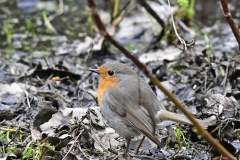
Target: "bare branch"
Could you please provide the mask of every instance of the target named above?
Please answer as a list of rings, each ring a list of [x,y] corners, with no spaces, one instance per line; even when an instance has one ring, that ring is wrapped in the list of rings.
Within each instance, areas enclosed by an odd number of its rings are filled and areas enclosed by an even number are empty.
[[[223,9],[224,14],[229,24],[236,39],[239,45],[239,51],[240,49],[240,33],[237,25],[234,21],[230,12],[228,8],[227,0],[221,0],[221,2]]]

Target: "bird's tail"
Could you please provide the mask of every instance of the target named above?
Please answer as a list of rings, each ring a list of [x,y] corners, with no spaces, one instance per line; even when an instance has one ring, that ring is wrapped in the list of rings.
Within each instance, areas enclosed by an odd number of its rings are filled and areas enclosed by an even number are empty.
[[[179,114],[167,111],[168,110],[162,110],[160,111],[158,116],[160,120],[169,120],[177,122],[186,124],[190,125],[194,125],[193,124],[186,116]],[[204,120],[196,119],[201,126],[205,129],[209,126],[208,122],[202,121]]]

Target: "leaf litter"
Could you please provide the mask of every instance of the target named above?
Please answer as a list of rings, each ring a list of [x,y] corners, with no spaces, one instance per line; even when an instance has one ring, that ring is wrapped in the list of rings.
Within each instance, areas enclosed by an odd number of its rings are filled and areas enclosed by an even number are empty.
[[[13,29],[12,44],[8,45],[6,40],[1,40],[0,59],[0,143],[2,159],[24,158],[29,159],[71,159],[104,159],[121,158],[125,145],[125,140],[121,137],[106,123],[97,106],[96,95],[98,81],[97,75],[90,74],[87,68],[93,68],[109,60],[116,60],[133,66],[136,72],[148,82],[158,97],[170,111],[181,113],[150,81],[143,76],[139,69],[134,67],[133,63],[124,57],[114,48],[106,42],[98,35],[94,35],[87,29],[89,24],[80,26],[87,17],[87,13],[72,12],[72,7],[76,2],[65,3],[65,7],[71,8],[71,10],[51,21],[59,35],[52,35],[46,29],[41,21],[41,9],[26,12],[22,18],[18,13],[22,13],[18,7],[11,15],[7,7],[13,7],[10,1],[2,3],[6,6],[4,11],[8,19],[0,19],[7,32]],[[209,43],[207,46],[203,36],[197,39],[188,56],[180,50],[180,46],[164,44],[157,44],[146,53],[141,51],[153,36],[158,32],[152,28],[152,24],[145,12],[136,4],[132,4],[137,6],[132,15],[126,16],[117,29],[111,26],[110,20],[106,18],[106,24],[113,35],[123,44],[131,50],[129,43],[134,42],[142,47],[140,50],[135,50],[136,55],[156,76],[187,108],[196,117],[212,122],[212,125],[208,127],[208,131],[225,147],[235,156],[239,158],[239,101],[240,97],[239,86],[240,58],[235,55],[237,46],[230,29],[224,29],[229,27],[221,23],[205,28],[200,33],[209,35]],[[135,137],[130,146],[130,156],[134,159],[202,159],[219,158],[220,154],[203,139],[198,136],[190,126],[176,124],[172,124],[166,128],[159,130],[157,135],[165,147],[159,148],[149,140],[144,141],[138,155],[133,154],[136,148],[140,138]],[[125,25],[130,25],[129,29],[135,28],[136,30],[130,34],[119,34],[128,33]],[[26,28],[23,22],[27,17],[31,20]],[[111,18],[109,13],[102,11],[103,16]],[[6,38],[7,34],[1,32],[1,36]],[[35,27],[29,29],[31,21]],[[138,23],[131,23],[135,17]],[[219,26],[221,28],[220,33],[216,33]],[[54,11],[47,11],[48,15]],[[82,3],[82,7],[88,5]],[[157,7],[156,3],[151,7]],[[69,23],[65,23],[67,18]],[[220,34],[221,38],[216,37]]]

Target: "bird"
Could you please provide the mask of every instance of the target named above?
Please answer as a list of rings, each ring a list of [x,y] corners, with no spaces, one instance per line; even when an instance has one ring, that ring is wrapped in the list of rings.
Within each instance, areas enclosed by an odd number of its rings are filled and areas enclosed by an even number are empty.
[[[132,137],[137,136],[141,134],[147,137],[152,141],[159,146],[161,146],[160,142],[155,135],[155,131],[158,124],[166,120],[170,120],[173,121],[187,124],[192,125],[192,122],[188,120],[188,118],[183,115],[171,112],[166,110],[165,106],[157,98],[151,87],[141,77],[137,75],[133,68],[125,64],[115,61],[108,62],[95,69],[88,69],[92,72],[96,72],[99,76],[99,83],[97,93],[98,104],[100,108],[102,114],[109,124],[118,134],[126,139],[126,146],[124,158],[126,159],[128,154],[129,146]],[[202,120],[198,119],[197,120],[202,127],[207,128],[208,124]]]

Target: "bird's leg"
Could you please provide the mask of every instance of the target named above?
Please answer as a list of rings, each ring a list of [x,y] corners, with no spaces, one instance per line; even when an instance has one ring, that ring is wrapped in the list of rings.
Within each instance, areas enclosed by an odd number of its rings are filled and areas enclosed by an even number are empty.
[[[135,152],[135,154],[138,154],[138,152],[145,138],[145,136],[143,136]]]
[[[131,139],[126,138],[126,141],[127,145],[125,151],[124,159],[127,159],[129,147]]]

